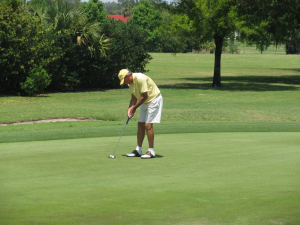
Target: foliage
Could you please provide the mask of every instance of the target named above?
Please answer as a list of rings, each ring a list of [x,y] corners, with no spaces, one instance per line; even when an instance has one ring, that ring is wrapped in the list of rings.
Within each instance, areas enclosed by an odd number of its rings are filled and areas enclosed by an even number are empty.
[[[273,38],[272,36],[267,30],[269,22],[265,21],[259,21],[259,24],[252,26],[248,27],[246,26],[242,26],[240,29],[241,35],[241,39],[246,41],[249,45],[255,44],[257,49],[262,53],[264,51],[271,45],[272,39]]]
[[[244,37],[249,43],[255,43],[257,47],[262,53],[271,43],[272,38],[275,39],[275,43],[278,44],[286,38],[291,36],[291,32],[300,26],[300,1],[286,0],[282,1],[276,0],[271,0],[263,1],[257,0],[253,1],[219,0],[184,0],[179,3],[179,11],[186,13],[193,22],[199,38],[203,42],[210,41],[214,39],[216,47],[215,52],[215,61],[213,82],[212,87],[221,87],[221,56],[225,38],[230,37],[238,29]],[[238,52],[232,44],[229,51],[233,52]]]
[[[83,88],[104,88],[119,87],[119,82],[116,75],[119,69],[129,67],[133,70],[145,71],[145,67],[151,58],[146,52],[145,32],[135,25],[107,20],[105,11],[102,3],[96,0],[81,4],[76,0],[65,1],[61,0],[33,0],[25,10],[21,4],[15,5],[15,9],[6,5],[1,5],[0,35],[1,73],[0,80],[1,92],[26,93],[31,96],[45,88],[37,86],[37,80],[44,76],[36,77],[44,72],[36,72],[33,68],[43,68],[47,74],[52,74],[51,83],[46,89],[52,91],[68,91]],[[124,41],[124,33],[129,37]]]
[[[286,53],[289,54],[300,54],[300,28],[299,30],[295,30],[294,34],[289,38],[287,38],[286,47]]]
[[[139,26],[144,30],[146,34],[145,39],[146,37],[147,50],[151,52],[152,51],[160,51],[160,39],[159,28],[162,22],[162,15],[160,11],[156,9],[155,8],[150,2],[149,0],[142,0],[138,6],[137,6],[132,10],[130,19],[129,23],[132,23]]]
[[[52,62],[56,56],[56,54],[52,52],[53,44],[55,44],[45,37],[44,28],[38,19],[21,10],[15,11],[8,5],[0,4],[0,72],[0,87],[1,91],[12,93],[20,93],[20,83],[25,81],[27,76],[31,69],[41,65],[42,66]]]
[[[194,30],[192,26],[192,23],[186,15],[179,15],[177,14],[173,15],[166,11],[162,13],[162,22],[159,28],[160,38],[161,41],[160,48],[163,52],[171,52],[175,53],[182,52],[189,52],[194,46],[194,39],[192,34]]]
[[[151,56],[147,52],[147,46],[145,38],[146,33],[140,27],[133,23],[124,23],[120,21],[110,20],[103,24],[103,31],[106,36],[112,40],[112,44],[108,55],[106,58],[102,58],[98,66],[101,67],[101,71],[108,76],[113,75],[114,78],[110,84],[115,87],[119,85],[119,81],[116,75],[118,74],[119,70],[124,68],[128,68],[133,71],[140,72],[146,72],[145,68],[147,64],[151,60]]]
[[[294,34],[297,29],[300,29],[300,1],[288,0],[270,0],[262,1],[258,0],[248,1],[244,0],[238,2],[237,7],[237,11],[239,15],[240,20],[238,24],[241,34],[243,39],[248,41],[250,43],[255,43],[258,49],[261,51],[265,50],[270,44],[272,42],[274,42],[276,46],[281,43],[285,43],[289,41]]]
[[[76,4],[76,2],[60,0],[52,0],[47,3],[47,7],[34,12],[37,8],[36,5],[31,5],[31,7],[33,14],[38,16],[47,29],[47,35],[55,44],[53,51],[57,52],[58,56],[55,61],[51,63],[46,67],[49,74],[53,74],[51,83],[49,87],[52,90],[67,91],[74,90],[80,86],[80,82],[78,65],[83,65],[78,60],[77,55],[81,54],[88,58],[97,56],[101,57],[101,49],[99,49],[101,36],[101,30],[98,22],[89,22],[84,13]]]
[[[224,39],[234,33],[236,28],[237,16],[235,1],[233,0],[218,0],[214,1],[210,0],[185,0],[180,3],[179,8],[182,11],[187,14],[192,21],[195,28],[198,34],[199,39],[203,42],[214,40],[216,46],[215,51],[215,57],[214,74],[212,86],[215,87],[221,87],[221,57],[223,46]]]
[[[21,87],[27,95],[32,96],[42,93],[44,89],[48,87],[51,81],[51,75],[49,75],[41,66],[37,68],[33,68],[30,72],[28,77],[27,77],[25,82],[20,84]]]
[[[250,1],[224,0],[184,0],[179,3],[179,8],[174,4],[167,4],[160,0],[144,0],[140,1],[128,0],[119,1],[121,13],[132,16],[127,23],[112,21],[107,20],[104,4],[98,0],[92,0],[82,3],[78,0],[33,0],[29,2],[16,0],[2,0],[0,25],[0,58],[1,66],[0,83],[1,91],[21,93],[20,83],[25,83],[32,69],[40,66],[46,70],[52,77],[48,90],[59,91],[75,90],[81,88],[99,87],[103,88],[118,87],[118,81],[115,76],[119,69],[128,67],[136,71],[145,71],[145,67],[151,58],[147,52],[189,52],[193,50],[204,50],[215,54],[215,61],[213,87],[221,87],[221,52],[239,53],[239,48],[233,43],[236,30],[241,34],[241,40],[254,45],[262,52],[266,50],[271,43],[287,43],[286,48],[288,53],[299,52],[300,6],[299,1],[289,0],[267,0],[263,2],[259,0]],[[173,8],[179,9],[181,14],[172,15]]]
[[[215,50],[215,46],[216,47],[214,42],[212,41],[207,41],[203,43],[202,42],[200,46],[200,50],[206,53],[208,52],[212,54],[213,54]]]
[[[180,7],[181,10],[186,13],[193,22],[194,27],[196,28],[199,36],[202,40],[211,40],[215,36],[225,37],[228,36],[235,31],[235,23],[237,19],[236,16],[235,5],[233,0],[220,0],[216,1],[206,0],[198,0],[194,1],[190,0],[186,0],[181,2]]]
[[[88,4],[87,2],[82,3],[82,5],[83,11],[84,11],[89,22],[98,21],[96,22],[101,22],[107,19],[107,13],[105,12],[104,5],[105,4],[100,1],[96,0],[89,0]]]

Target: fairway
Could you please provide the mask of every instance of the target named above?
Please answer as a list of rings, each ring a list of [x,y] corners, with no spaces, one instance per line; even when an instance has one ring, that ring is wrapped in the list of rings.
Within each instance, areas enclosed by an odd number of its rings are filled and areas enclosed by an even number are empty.
[[[275,224],[300,224],[300,179],[299,175],[300,169],[300,132],[229,132],[225,133],[206,133],[160,134],[156,136],[156,148],[157,158],[148,160],[137,158],[125,158],[125,154],[133,149],[136,136],[123,136],[116,153],[116,160],[106,158],[112,152],[119,137],[108,137],[11,143],[0,143],[0,181],[1,185],[0,200],[0,225],[27,224],[142,224],[202,224],[206,225],[219,224],[254,224],[258,225]]]
[[[261,55],[245,49],[240,55],[223,54],[222,59],[222,88],[212,89],[213,54],[172,54],[151,53],[153,59],[147,67],[147,73],[157,84],[164,98],[164,105],[161,124],[155,124],[155,159],[126,158],[125,154],[135,149],[138,115],[131,119],[122,137],[116,152],[116,161],[107,157],[113,153],[125,123],[130,94],[127,88],[63,93],[47,93],[38,97],[0,96],[0,225],[191,225],[300,225],[300,219],[300,67],[300,57],[269,50]],[[89,120],[80,122],[60,122],[11,125],[16,122],[59,118],[83,118]],[[147,151],[148,143],[145,137],[143,152]]]

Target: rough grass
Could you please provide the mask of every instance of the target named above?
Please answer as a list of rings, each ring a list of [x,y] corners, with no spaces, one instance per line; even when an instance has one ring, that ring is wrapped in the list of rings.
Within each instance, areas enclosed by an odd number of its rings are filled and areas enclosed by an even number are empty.
[[[236,55],[224,54],[222,58],[222,72],[223,88],[217,89],[211,89],[213,69],[213,55],[201,54],[177,54],[176,57],[170,54],[152,54],[154,60],[147,66],[150,71],[146,73],[153,78],[161,90],[164,98],[163,121],[183,121],[218,121],[247,122],[289,122],[300,123],[300,105],[296,104],[300,96],[300,57],[296,55],[280,55],[270,54],[266,55],[254,54],[242,54]],[[126,121],[126,112],[129,100],[129,94],[127,88],[117,90],[107,90],[73,93],[49,93],[41,97],[30,98],[20,97],[0,97],[0,123],[4,123],[51,118],[61,118],[80,117],[111,121]]]

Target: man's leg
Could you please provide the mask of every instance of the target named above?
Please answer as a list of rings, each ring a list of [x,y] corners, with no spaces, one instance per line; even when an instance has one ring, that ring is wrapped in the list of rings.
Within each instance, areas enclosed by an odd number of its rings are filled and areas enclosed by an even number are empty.
[[[153,124],[151,123],[146,123],[145,126],[146,132],[147,130],[147,135],[149,144],[149,148],[152,148],[153,150],[154,146],[154,137]]]
[[[137,137],[137,146],[142,147],[143,142],[145,135],[145,123],[143,122],[138,122],[138,126]]]
[[[149,144],[149,148],[147,153],[141,156],[141,158],[147,159],[148,158],[155,158],[154,143],[154,136],[153,123],[160,123],[161,118],[161,114],[162,110],[163,102],[161,95],[159,95],[159,96],[149,103],[148,107],[147,111],[148,110],[147,116],[144,121],[146,121],[145,126],[145,131],[146,129]]]
[[[154,137],[153,124],[151,123],[145,123],[145,131],[146,129],[149,145],[149,147],[147,153],[141,156],[141,158],[155,158],[154,145]]]
[[[145,123],[143,122],[138,122],[137,140],[137,146],[135,150],[131,153],[126,154],[126,156],[130,157],[134,157],[141,156],[142,154],[142,146],[145,135]]]

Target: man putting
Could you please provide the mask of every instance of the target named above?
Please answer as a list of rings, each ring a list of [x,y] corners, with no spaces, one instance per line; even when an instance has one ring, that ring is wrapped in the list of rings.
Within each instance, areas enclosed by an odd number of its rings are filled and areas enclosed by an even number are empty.
[[[120,85],[127,84],[131,93],[131,98],[127,114],[129,118],[132,118],[137,108],[141,106],[140,110],[140,114],[138,123],[137,142],[137,146],[135,150],[131,153],[126,154],[127,157],[140,157],[144,159],[151,158],[155,158],[154,143],[154,138],[153,123],[160,123],[163,104],[163,99],[159,89],[158,88],[151,78],[141,73],[133,73],[127,69],[123,69],[119,72],[118,76],[120,80]],[[148,150],[146,154],[142,155],[142,146],[145,135],[145,130],[147,134],[149,145]]]

